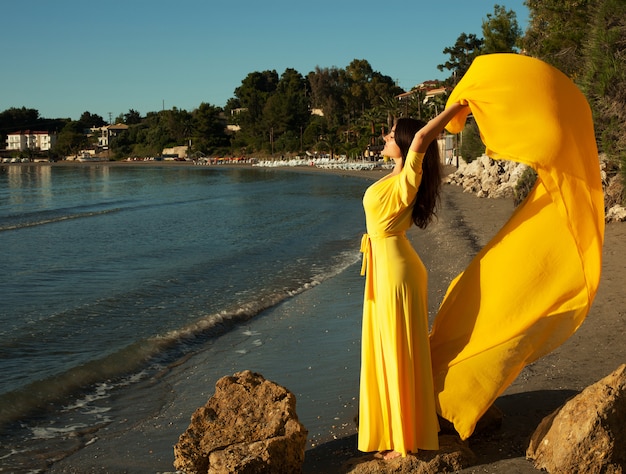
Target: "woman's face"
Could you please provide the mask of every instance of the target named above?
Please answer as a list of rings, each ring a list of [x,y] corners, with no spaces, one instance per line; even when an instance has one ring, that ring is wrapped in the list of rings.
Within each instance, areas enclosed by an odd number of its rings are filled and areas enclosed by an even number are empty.
[[[384,136],[385,144],[382,153],[383,156],[387,156],[391,158],[402,158],[401,150],[395,141],[395,126],[391,129],[390,133]]]

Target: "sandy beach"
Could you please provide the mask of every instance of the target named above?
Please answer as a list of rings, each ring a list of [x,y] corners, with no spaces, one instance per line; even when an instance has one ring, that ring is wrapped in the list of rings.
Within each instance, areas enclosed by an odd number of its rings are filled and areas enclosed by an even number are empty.
[[[528,440],[541,419],[586,387],[612,372],[626,360],[626,348],[617,341],[626,328],[626,303],[624,293],[624,270],[626,266],[626,223],[607,224],[604,249],[603,274],[598,293],[588,317],[577,333],[555,351],[526,368],[495,404],[504,414],[502,427],[499,431],[472,436],[468,444],[478,458],[478,464],[462,472],[468,473],[526,473],[539,472],[524,458]],[[460,272],[506,221],[514,209],[512,200],[479,198],[454,185],[444,185],[438,221],[424,232],[412,227],[409,236],[429,271],[429,309],[434,314],[451,280]],[[365,455],[356,450],[356,425],[335,432],[332,425],[327,428],[336,439],[311,448],[306,453],[304,472],[309,473],[343,473],[342,465],[348,460]],[[109,452],[99,441],[52,466],[51,472],[83,472],[77,466],[89,467],[89,472],[105,472],[94,467],[99,463],[93,456],[98,452],[102,455]],[[371,181],[379,178],[388,171],[329,170],[303,167],[299,168],[279,168],[277,172],[337,173],[348,176],[355,176]],[[147,433],[139,425],[127,432],[125,436],[149,442]],[[173,457],[172,450],[159,454],[164,458]],[[77,166],[99,166],[104,164],[95,163],[81,164]],[[164,448],[161,443],[155,449]],[[176,412],[176,406],[169,409]]]

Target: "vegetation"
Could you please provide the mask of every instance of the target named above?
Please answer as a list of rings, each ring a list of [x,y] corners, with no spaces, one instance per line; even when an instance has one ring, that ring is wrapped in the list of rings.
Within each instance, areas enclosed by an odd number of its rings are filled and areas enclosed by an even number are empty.
[[[281,75],[272,70],[251,72],[242,80],[224,109],[204,102],[191,112],[177,109],[150,112],[143,118],[135,109],[119,115],[116,120],[129,126],[128,130],[115,137],[111,144],[112,157],[159,155],[165,147],[187,145],[194,155],[240,155],[263,154],[276,156],[312,151],[359,156],[369,147],[379,145],[382,132],[389,129],[397,116],[409,116],[428,119],[445,106],[446,94],[426,101],[425,91],[416,89],[401,101],[396,98],[403,92],[390,77],[373,70],[367,59],[354,59],[346,68],[317,67],[306,75],[288,67]],[[626,4],[622,0],[525,0],[530,13],[529,27],[523,33],[518,25],[515,12],[497,4],[482,22],[482,38],[472,33],[461,33],[454,44],[443,51],[450,59],[436,67],[451,74],[443,83],[450,89],[461,79],[477,55],[499,52],[518,52],[539,58],[555,66],[574,80],[587,96],[593,111],[599,150],[610,158],[608,174],[626,171]],[[4,144],[7,133],[17,130],[49,130],[59,134],[54,154],[62,156],[92,145],[96,137],[85,136],[85,130],[106,124],[102,117],[86,112],[77,120],[40,118],[37,109],[10,108],[0,113],[0,139]],[[469,160],[483,153],[478,130],[469,124],[463,136],[462,152]]]
[[[522,41],[523,47],[529,55],[539,58],[560,69],[577,83],[588,99],[594,116],[594,124],[599,151],[606,154],[609,161],[608,176],[621,172],[622,180],[626,185],[626,56],[626,4],[620,0],[525,0],[531,14],[529,27]]]
[[[514,206],[518,206],[525,199],[532,189],[536,181],[537,177],[537,173],[531,168],[527,167],[524,171],[519,179],[516,184],[514,191]]]
[[[481,156],[485,153],[485,146],[480,137],[479,129],[474,120],[468,120],[463,131],[460,153],[464,160],[468,163]]]

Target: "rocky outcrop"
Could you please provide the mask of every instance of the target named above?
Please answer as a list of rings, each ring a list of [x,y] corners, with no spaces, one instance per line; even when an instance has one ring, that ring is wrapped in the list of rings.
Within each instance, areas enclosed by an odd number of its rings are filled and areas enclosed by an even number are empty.
[[[606,222],[619,222],[626,221],[626,208],[621,205],[624,199],[624,189],[622,177],[618,174],[610,178],[606,178],[606,172],[603,172],[604,184],[606,214]]]
[[[505,160],[494,160],[484,155],[468,163],[460,159],[459,168],[445,179],[447,183],[461,186],[467,192],[473,193],[479,197],[496,198],[510,198],[515,197],[515,190],[519,180],[528,167],[523,164]],[[625,192],[621,175],[614,168],[607,172],[607,163],[602,155],[599,164],[601,171],[602,184],[605,196],[606,222],[626,221],[626,207],[622,206]]]
[[[527,166],[523,164],[505,160],[493,160],[485,154],[469,163],[461,160],[458,169],[453,173],[447,177],[446,182],[450,184],[454,184],[462,186],[466,192],[471,192],[479,197],[498,198],[513,198],[515,187],[519,179],[527,168]]]
[[[389,473],[434,474],[446,472],[456,472],[473,465],[476,461],[475,455],[457,435],[440,435],[439,440],[440,447],[438,451],[420,451],[416,454],[410,454],[406,456],[388,460],[376,459],[372,457],[361,457],[347,463],[342,472],[353,474],[385,474]]]
[[[296,403],[295,396],[285,388],[265,379],[260,375],[247,370],[220,379],[216,384],[215,393],[205,405],[194,412],[189,427],[180,437],[174,448],[175,459],[174,465],[177,470],[187,473],[297,473],[302,471],[307,431],[299,421],[295,409]]]
[[[527,458],[533,460],[536,468],[545,470],[552,474],[566,474],[620,473],[626,471],[626,365],[622,365],[613,373],[584,390],[542,421],[532,436],[527,452]]]

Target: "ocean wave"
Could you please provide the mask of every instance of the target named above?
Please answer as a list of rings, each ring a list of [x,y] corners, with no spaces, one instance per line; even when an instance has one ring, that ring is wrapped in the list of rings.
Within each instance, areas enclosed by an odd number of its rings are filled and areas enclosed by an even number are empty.
[[[121,211],[123,208],[112,208],[114,209],[109,209],[97,211],[90,211],[71,214],[67,214],[41,218],[34,220],[10,223],[0,224],[0,232],[9,231],[38,226],[75,219],[94,217]]]
[[[265,311],[335,276],[353,264],[360,257],[352,251],[347,251],[337,258],[334,265],[321,270],[310,279],[293,287],[272,291],[212,314],[205,315],[182,327],[138,341],[116,352],[69,369],[64,372],[29,384],[19,389],[0,395],[0,432],[13,422],[58,411],[66,412],[80,409],[84,413],[87,405],[110,396],[114,390],[138,382],[163,371],[200,350],[206,342],[227,332]],[[101,424],[107,422],[106,411],[96,410],[95,414]],[[52,434],[45,432],[37,435],[44,437]]]

